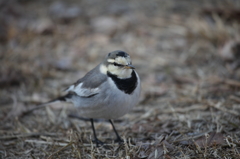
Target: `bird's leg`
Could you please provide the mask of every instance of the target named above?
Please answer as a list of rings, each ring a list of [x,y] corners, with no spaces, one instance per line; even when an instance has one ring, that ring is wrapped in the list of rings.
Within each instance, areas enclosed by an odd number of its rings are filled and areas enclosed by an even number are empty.
[[[93,142],[95,142],[97,147],[99,147],[99,145],[103,145],[105,143],[101,141],[97,138],[97,136],[95,131],[94,122],[92,118],[90,119],[93,132],[94,138]]]
[[[115,127],[111,119],[109,119],[109,121],[111,124],[115,133],[117,138],[116,137],[115,142],[121,143],[124,142],[123,140],[119,135],[116,129],[115,128]]]

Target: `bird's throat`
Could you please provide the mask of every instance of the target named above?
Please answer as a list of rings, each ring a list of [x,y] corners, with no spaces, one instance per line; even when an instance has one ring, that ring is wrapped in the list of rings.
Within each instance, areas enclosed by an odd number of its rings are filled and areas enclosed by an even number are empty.
[[[134,70],[132,70],[131,76],[128,78],[123,78],[125,79],[117,78],[119,77],[113,74],[108,71],[107,73],[108,77],[110,77],[114,82],[118,88],[119,89],[125,93],[128,94],[132,94],[136,88],[138,83],[137,76]]]

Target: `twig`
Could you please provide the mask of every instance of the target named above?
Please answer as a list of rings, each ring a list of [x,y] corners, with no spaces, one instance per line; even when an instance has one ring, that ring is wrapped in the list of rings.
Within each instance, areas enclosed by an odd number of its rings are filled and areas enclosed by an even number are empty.
[[[46,133],[30,133],[28,134],[21,134],[13,136],[2,136],[1,135],[0,140],[5,140],[14,139],[28,137],[32,137],[47,136],[53,136],[62,135],[60,134]]]
[[[161,112],[166,113],[176,113],[174,112],[184,113],[188,111],[195,110],[200,110],[198,109],[203,110],[207,108],[205,107],[213,107],[224,112],[238,116],[240,116],[240,114],[238,112],[231,110],[229,110],[223,107],[219,107],[221,106],[219,104],[215,104],[206,100],[200,100],[202,101],[188,99],[187,101],[190,102],[195,102],[195,103],[197,102],[201,104],[202,104],[202,106],[198,106],[183,108],[179,108],[181,109],[174,108],[174,110],[170,109],[170,110],[161,111]],[[238,99],[240,100],[239,97]]]
[[[240,103],[240,98],[239,98],[235,96],[231,95],[229,98],[239,103]]]
[[[221,82],[226,84],[232,86],[240,87],[240,82],[235,80],[229,79],[224,79],[217,76],[214,76],[215,83]]]
[[[66,145],[57,151],[50,155],[47,159],[51,159],[54,155],[58,153],[69,146],[70,146],[74,143],[72,142],[70,142],[70,143]]]
[[[194,139],[201,137],[206,134],[210,133],[212,131],[210,130],[208,131],[203,133],[193,136],[181,139],[173,141],[173,143],[181,142],[182,141],[186,141]]]
[[[223,82],[231,86],[233,86],[240,87],[240,82],[238,81],[233,80],[229,79],[225,79],[224,81],[223,79]]]
[[[226,108],[222,107],[221,108],[219,104],[213,104],[208,102],[207,105],[222,111],[224,112],[238,116],[240,116],[240,114],[238,112],[231,110],[227,110]]]
[[[25,142],[32,143],[41,144],[52,145],[65,146],[69,145],[69,143],[73,144],[74,142],[65,143],[63,142],[59,142],[53,141],[51,142],[39,140],[25,140]],[[86,147],[91,147],[92,145],[93,144],[82,143],[84,144],[80,144],[79,146]],[[119,145],[117,143],[115,144],[103,144],[106,146],[110,146]]]
[[[53,145],[64,146],[66,146],[70,143],[64,143],[56,142],[52,141],[54,142],[50,142],[39,140],[25,140],[25,142],[30,143],[42,144]]]
[[[185,113],[189,111],[200,110],[204,110],[208,107],[207,106],[201,105],[196,105],[198,106],[194,106],[183,108],[174,108],[174,110],[171,109],[167,110],[162,110],[160,111],[164,114],[169,113],[177,113],[175,112],[180,113]]]

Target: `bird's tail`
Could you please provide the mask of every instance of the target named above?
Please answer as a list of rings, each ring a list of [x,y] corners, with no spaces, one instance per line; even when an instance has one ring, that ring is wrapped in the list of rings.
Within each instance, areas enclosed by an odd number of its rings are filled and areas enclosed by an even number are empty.
[[[50,104],[52,104],[58,102],[69,102],[69,101],[73,95],[72,93],[68,93],[67,95],[58,97],[59,98],[54,99],[44,103],[38,105],[30,109],[23,113],[23,115],[25,115],[30,113],[34,111],[35,110],[46,107],[47,106]]]
[[[72,93],[69,93],[63,96],[61,96],[59,97],[49,101],[41,104],[37,106],[42,106],[55,103],[58,102],[69,102],[69,101],[73,95]]]

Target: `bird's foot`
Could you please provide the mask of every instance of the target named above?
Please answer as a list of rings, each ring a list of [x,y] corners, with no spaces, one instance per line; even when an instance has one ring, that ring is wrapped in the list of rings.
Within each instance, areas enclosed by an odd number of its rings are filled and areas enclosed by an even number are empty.
[[[91,140],[96,144],[97,147],[103,146],[105,143],[98,139],[93,139],[95,140]]]
[[[122,138],[118,137],[114,140],[114,141],[120,144],[124,143],[124,140]]]

